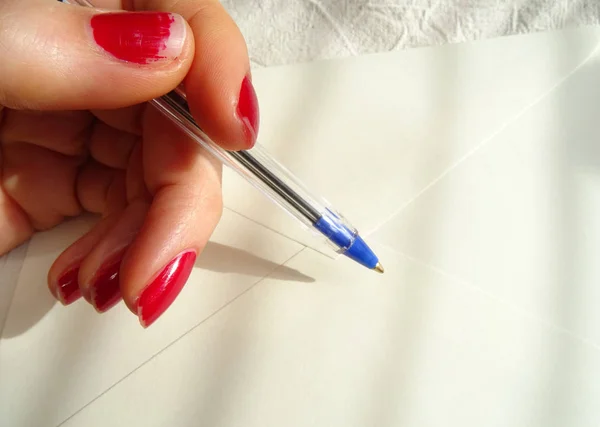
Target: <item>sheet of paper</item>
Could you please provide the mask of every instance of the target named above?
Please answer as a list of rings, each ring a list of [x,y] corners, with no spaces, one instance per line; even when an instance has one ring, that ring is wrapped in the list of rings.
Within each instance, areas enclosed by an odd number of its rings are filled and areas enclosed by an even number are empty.
[[[485,294],[447,276],[378,246],[377,250],[385,257],[390,274],[374,277],[370,271],[357,272],[336,268],[336,262],[308,249],[285,265],[317,279],[315,283],[285,282],[275,279],[266,280],[149,362],[66,422],[63,427],[102,427],[108,425],[143,425],[149,427],[172,425],[272,427],[329,426],[351,427],[378,426],[420,427],[425,426],[596,426],[600,417],[600,360],[597,349],[570,335],[542,323]]]
[[[600,298],[600,152],[600,54],[597,54],[552,93],[484,145],[435,185],[431,187],[376,232],[372,237],[408,255],[465,280],[487,293],[492,294],[523,310],[600,346],[600,311],[596,308]]]
[[[145,332],[122,304],[101,317],[83,303],[64,308],[53,303],[45,288],[46,271],[57,254],[91,223],[83,218],[33,238],[0,341],[0,425],[27,427],[130,425],[292,426],[425,425],[596,426],[600,421],[600,359],[594,285],[598,283],[597,250],[599,196],[593,140],[599,133],[592,116],[600,110],[598,58],[587,61],[600,39],[600,28],[554,33],[258,71],[254,77],[262,97],[264,143],[311,186],[318,188],[370,236],[387,270],[382,277],[344,260],[331,260],[286,216],[229,174],[225,180],[226,215],[180,297],[161,320]],[[361,164],[360,180],[350,178],[348,165]]]
[[[367,56],[345,60],[259,70],[254,77],[261,106],[260,142],[313,189],[325,197],[364,233],[368,234],[471,151],[506,126],[567,76],[587,58],[600,40],[600,31],[596,28],[505,38],[485,42]],[[297,225],[294,220],[274,206],[233,173],[226,173],[224,180],[226,206],[329,256],[329,249]]]
[[[52,232],[40,234],[32,240],[5,326],[0,347],[0,426],[55,426],[186,333],[200,324],[302,249],[300,245],[227,210],[204,254],[200,257],[186,286],[170,310],[151,328],[143,330],[135,318],[122,303],[101,316],[82,300],[66,308],[53,301],[45,284],[48,269],[59,252],[91,225],[90,219],[83,219],[67,223]],[[285,280],[312,281],[307,275],[286,268],[280,277]]]

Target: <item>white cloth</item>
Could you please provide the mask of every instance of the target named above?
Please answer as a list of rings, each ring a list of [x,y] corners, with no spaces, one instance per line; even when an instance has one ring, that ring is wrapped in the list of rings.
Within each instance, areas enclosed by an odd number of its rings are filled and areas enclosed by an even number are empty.
[[[470,41],[507,35],[600,24],[600,0],[328,0],[222,0],[223,4],[238,24],[247,41],[252,65],[256,67],[277,65],[388,51],[407,48]]]

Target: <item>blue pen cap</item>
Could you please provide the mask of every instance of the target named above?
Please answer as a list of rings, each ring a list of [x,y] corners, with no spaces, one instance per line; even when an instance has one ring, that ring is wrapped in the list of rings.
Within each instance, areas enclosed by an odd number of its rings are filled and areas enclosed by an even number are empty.
[[[357,230],[353,227],[340,215],[335,213],[328,209],[324,213],[322,217],[313,226],[327,237],[328,241],[335,246],[337,252],[350,258],[362,265],[370,269],[374,269],[378,263],[378,258],[359,235]]]

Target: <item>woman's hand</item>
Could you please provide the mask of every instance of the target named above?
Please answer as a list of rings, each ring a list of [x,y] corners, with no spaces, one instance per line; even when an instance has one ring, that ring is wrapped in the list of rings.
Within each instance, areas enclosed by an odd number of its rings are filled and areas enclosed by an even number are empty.
[[[188,277],[195,260],[207,242],[221,215],[221,166],[145,101],[163,95],[184,81],[190,107],[200,126],[218,143],[228,149],[247,149],[254,144],[258,127],[258,105],[250,77],[246,47],[242,35],[217,0],[91,0],[100,10],[42,0],[5,0],[0,3],[0,255],[28,239],[35,231],[50,229],[65,219],[87,211],[102,214],[100,222],[59,256],[48,274],[50,292],[66,305],[82,297],[103,313],[122,299],[145,327],[155,321],[176,298]],[[123,5],[132,12],[116,11]]]

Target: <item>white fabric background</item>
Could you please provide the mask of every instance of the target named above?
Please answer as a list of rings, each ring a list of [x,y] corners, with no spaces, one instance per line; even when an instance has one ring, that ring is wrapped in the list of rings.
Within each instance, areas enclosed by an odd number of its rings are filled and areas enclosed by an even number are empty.
[[[417,47],[469,41],[500,36],[598,24],[600,23],[600,0],[222,0],[223,4],[237,22],[248,43],[252,66],[271,66]]]
[[[280,65],[410,48],[468,41],[523,33],[600,24],[600,0],[353,0],[222,0],[223,4],[238,24],[247,41],[252,65],[256,67]],[[26,244],[0,259],[0,327],[1,331],[26,251]]]

